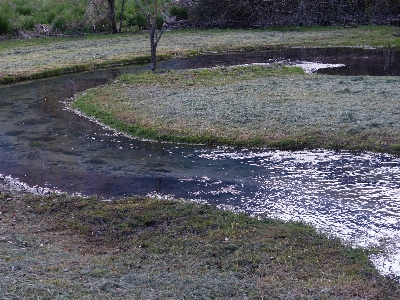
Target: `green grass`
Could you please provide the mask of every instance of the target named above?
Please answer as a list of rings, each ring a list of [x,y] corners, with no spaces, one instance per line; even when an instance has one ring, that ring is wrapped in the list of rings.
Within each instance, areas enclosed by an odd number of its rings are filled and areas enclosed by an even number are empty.
[[[18,30],[33,31],[36,24],[45,24],[50,28],[52,34],[56,33],[73,34],[80,32],[111,32],[107,15],[107,1],[92,1],[96,3],[95,9],[91,9],[90,1],[84,0],[57,1],[53,0],[32,0],[28,1],[22,0],[2,0],[0,3],[0,34],[7,34],[11,36],[15,35]],[[127,32],[145,29],[146,25],[145,19],[141,14],[134,1],[125,1],[124,10],[122,14],[123,26],[123,31]],[[119,26],[122,1],[116,0],[115,5],[116,18]]]
[[[252,218],[244,214],[236,214],[193,203],[137,197],[113,201],[104,201],[96,197],[84,198],[56,195],[46,197],[0,194],[3,198],[1,205],[3,234],[0,240],[0,269],[3,275],[0,285],[4,299],[20,298],[39,299],[95,299],[176,299],[180,298],[225,299],[398,299],[399,290],[395,283],[379,275],[368,259],[369,250],[353,249],[341,244],[339,240],[326,238],[309,226],[300,223]]]
[[[303,74],[301,69],[275,65],[267,67],[260,66],[181,71],[170,71],[154,73],[147,72],[131,75],[123,75],[114,83],[87,91],[78,97],[72,106],[103,123],[133,136],[168,141],[251,147],[267,147],[291,150],[309,148],[319,148],[378,151],[399,154],[398,149],[400,142],[400,128],[398,122],[399,107],[397,101],[400,96],[400,80],[395,77],[371,77],[367,76],[347,77]]]

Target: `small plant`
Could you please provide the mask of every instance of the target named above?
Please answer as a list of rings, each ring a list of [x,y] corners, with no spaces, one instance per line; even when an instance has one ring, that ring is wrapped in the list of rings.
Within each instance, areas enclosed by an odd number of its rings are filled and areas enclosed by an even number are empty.
[[[0,15],[0,34],[5,34],[9,32],[10,30],[10,24],[8,19],[4,16]]]
[[[175,17],[179,20],[187,20],[189,19],[188,12],[186,9],[178,6],[172,6],[170,10],[170,15]]]
[[[38,147],[42,145],[42,143],[38,141],[33,141],[29,144],[33,147]]]
[[[133,27],[137,27],[143,29],[147,27],[147,23],[146,18],[142,15],[144,14],[139,13],[135,13],[132,17],[128,19],[128,26]]]
[[[58,30],[62,31],[65,27],[66,23],[64,18],[62,16],[58,16],[54,21],[53,26],[54,30]]]
[[[33,30],[35,26],[35,21],[33,17],[31,16],[30,16],[23,18],[23,19],[21,23],[21,28],[27,30]]]

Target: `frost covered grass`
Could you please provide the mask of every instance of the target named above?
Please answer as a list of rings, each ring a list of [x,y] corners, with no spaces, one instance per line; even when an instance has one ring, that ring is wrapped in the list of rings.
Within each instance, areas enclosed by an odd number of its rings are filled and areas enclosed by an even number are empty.
[[[399,154],[400,142],[400,126],[398,122],[400,111],[398,100],[400,96],[400,79],[396,77],[372,77],[366,76],[348,77],[310,74],[303,74],[301,69],[277,65],[228,68],[218,68],[210,70],[171,71],[154,74],[149,72],[133,75],[125,75],[112,84],[90,90],[81,95],[73,105],[79,109],[118,130],[137,136],[161,140],[200,143],[271,147],[285,149],[320,148],[381,151]]]
[[[0,45],[0,81],[5,82],[58,75],[59,74],[76,72],[89,69],[105,67],[116,65],[140,63],[149,62],[149,56],[147,52],[147,36],[143,34],[134,36],[120,35],[116,38],[114,36],[98,35],[94,38],[91,36],[80,38],[45,38],[30,40],[5,41],[3,45]]]
[[[369,250],[353,249],[343,245],[337,240],[327,238],[305,224],[251,218],[244,214],[237,214],[194,203],[138,197],[106,202],[98,197],[86,198],[57,195],[46,196],[18,195],[0,192],[1,229],[0,244],[0,263],[2,299],[217,299],[385,299],[399,299],[400,290],[394,282],[379,275],[368,259]]]
[[[0,82],[7,82],[49,76],[88,69],[115,65],[145,62],[149,61],[149,45],[147,32],[138,34],[98,35],[87,35],[83,37],[59,38],[40,38],[36,39],[4,41],[0,43]],[[299,28],[287,28],[255,30],[187,30],[167,32],[160,42],[158,49],[158,54],[161,59],[169,57],[195,55],[205,52],[214,51],[246,51],[270,48],[297,47],[327,47],[342,46],[365,47],[400,47],[400,37],[393,35],[395,28],[387,26],[364,26],[359,28],[323,27]]]

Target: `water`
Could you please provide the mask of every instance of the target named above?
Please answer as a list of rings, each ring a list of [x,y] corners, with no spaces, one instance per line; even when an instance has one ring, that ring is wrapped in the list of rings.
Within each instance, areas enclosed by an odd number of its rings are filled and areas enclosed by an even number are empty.
[[[338,68],[320,69],[317,73],[334,75],[357,76],[361,75],[380,76],[400,76],[400,51],[392,49],[381,48],[377,49],[347,48],[341,48],[307,48],[254,52],[211,54],[189,59],[183,59],[166,62],[162,67],[169,68],[197,68],[212,67],[216,65],[225,65],[223,66],[238,64],[263,63],[278,61],[282,61],[289,62],[294,64],[299,61],[307,61],[324,63],[329,64],[344,64],[343,67]]]
[[[385,154],[363,153],[355,154],[344,151],[338,152],[320,149],[311,151],[247,151],[207,150],[197,151],[190,157],[200,157],[215,162],[234,160],[242,166],[241,179],[233,184],[224,184],[212,178],[190,178],[199,185],[199,190],[191,194],[213,199],[209,201],[221,208],[244,211],[254,215],[261,214],[285,220],[297,220],[312,224],[323,232],[338,236],[354,245],[366,247],[368,246],[385,245],[387,249],[386,256],[374,256],[373,260],[377,268],[384,274],[400,274],[400,159]],[[249,181],[258,183],[248,186]]]
[[[356,245],[366,246],[384,244],[388,248],[384,255],[373,257],[373,261],[382,273],[400,275],[400,162],[398,158],[385,154],[337,152],[326,150],[287,152],[283,151],[249,150],[236,151],[229,149],[140,141],[123,136],[65,110],[62,101],[79,91],[105,83],[122,72],[136,72],[149,66],[136,66],[127,68],[90,72],[0,87],[0,160],[0,173],[16,178],[39,191],[44,187],[70,193],[78,192],[86,195],[97,194],[107,197],[121,197],[136,194],[170,195],[204,201],[222,208],[245,211],[253,215],[262,214],[282,219],[302,220]],[[261,62],[268,62],[272,60],[309,61],[332,63],[346,63],[367,60],[364,50],[358,50],[353,54],[346,48],[343,53],[317,53],[313,50],[294,50],[294,53],[272,52],[213,55],[162,62],[160,68],[188,68]],[[389,51],[371,60],[377,67],[373,74],[399,75],[399,53]],[[347,66],[336,70],[344,75],[369,74],[373,68],[366,67],[361,70],[349,70]],[[374,51],[369,51],[368,57],[373,56]]]

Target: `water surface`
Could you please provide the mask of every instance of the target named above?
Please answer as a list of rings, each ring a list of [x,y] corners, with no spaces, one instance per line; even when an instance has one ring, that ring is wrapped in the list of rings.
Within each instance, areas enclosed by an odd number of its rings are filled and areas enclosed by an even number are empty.
[[[283,151],[247,150],[236,151],[229,149],[140,141],[117,134],[64,109],[63,100],[73,96],[76,92],[105,83],[121,73],[139,71],[149,66],[133,67],[82,73],[0,87],[0,173],[16,178],[32,187],[46,187],[70,193],[78,192],[87,195],[98,194],[107,197],[120,197],[138,194],[170,195],[204,201],[222,208],[245,211],[252,214],[262,214],[286,220],[290,219],[303,220],[326,232],[363,246],[384,243],[389,247],[385,255],[374,257],[375,265],[384,273],[400,274],[400,162],[398,158],[384,154],[337,152],[326,150],[287,152]],[[346,64],[343,68],[325,70],[325,72],[346,75],[399,75],[399,52],[388,50],[336,49],[299,49],[287,52],[268,51],[257,53],[223,54],[173,60],[160,63],[161,68],[192,68],[251,63],[263,63],[281,60],[293,62],[308,61]]]

